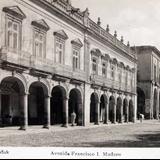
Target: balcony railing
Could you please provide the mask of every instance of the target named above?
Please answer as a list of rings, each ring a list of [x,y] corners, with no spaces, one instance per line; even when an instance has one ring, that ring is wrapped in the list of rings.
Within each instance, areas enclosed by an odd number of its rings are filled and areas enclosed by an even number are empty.
[[[108,41],[115,46],[122,50],[126,53],[133,56],[134,58],[134,55],[131,50],[129,46],[126,45],[119,40],[115,37],[100,26],[92,20],[89,17],[88,20],[88,26],[90,29],[91,30]],[[50,5],[57,8],[66,14],[70,17],[71,17],[75,20],[82,24],[83,25],[85,25],[84,19],[85,19],[83,12],[79,11],[72,13],[71,14],[71,10],[74,10],[75,8],[71,6],[69,6],[71,8],[68,8],[68,4],[67,5],[66,1],[62,0],[52,1],[54,0],[42,0],[45,1]]]
[[[94,84],[105,87],[110,88],[108,89],[113,89],[122,91],[131,93],[135,93],[135,92],[134,88],[130,86],[125,84],[126,83],[121,83],[118,81],[117,81],[107,78],[97,75],[93,75],[95,76],[91,76],[91,83]]]
[[[22,66],[26,68],[31,69],[41,70],[41,71],[49,73],[58,75],[72,79],[76,79],[78,80],[85,81],[86,80],[85,73],[85,72],[81,70],[77,70],[73,71],[73,69],[71,66],[58,64],[53,62],[52,60],[42,58],[38,58],[32,55],[29,54],[31,53],[15,50],[5,47],[4,46],[1,50],[0,55],[0,59],[3,61],[20,66],[20,67]]]

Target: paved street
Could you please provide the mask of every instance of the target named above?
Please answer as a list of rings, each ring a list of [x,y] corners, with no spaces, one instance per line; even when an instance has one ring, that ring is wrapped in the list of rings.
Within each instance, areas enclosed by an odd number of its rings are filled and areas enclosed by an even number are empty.
[[[138,123],[134,124],[112,125],[105,126],[107,125],[96,126],[84,127],[69,127],[68,129],[59,127],[60,126],[53,127],[49,130],[41,129],[41,126],[31,127],[26,132],[22,131],[18,131],[16,127],[8,128],[0,128],[0,146],[21,147],[160,147],[160,121],[146,121],[142,124]]]

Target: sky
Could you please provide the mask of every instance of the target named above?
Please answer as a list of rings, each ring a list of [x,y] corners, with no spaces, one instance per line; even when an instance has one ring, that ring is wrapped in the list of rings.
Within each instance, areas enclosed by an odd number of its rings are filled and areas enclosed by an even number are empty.
[[[85,8],[89,7],[90,17],[90,18],[96,22],[99,16],[101,19],[101,26],[105,29],[108,23],[110,27],[110,34],[114,34],[115,29],[117,31],[119,40],[122,35],[124,38],[124,42],[126,45],[129,40],[131,46],[138,45],[138,46],[143,45],[149,45],[156,46],[160,51],[160,0],[72,0],[72,5],[77,8],[81,8],[81,11],[85,10]]]

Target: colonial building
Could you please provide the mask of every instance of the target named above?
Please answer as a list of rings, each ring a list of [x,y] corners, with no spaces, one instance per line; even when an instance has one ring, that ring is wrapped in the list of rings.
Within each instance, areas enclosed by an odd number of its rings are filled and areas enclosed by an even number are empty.
[[[160,52],[156,47],[152,46],[138,46],[140,47],[136,47],[136,49],[138,56],[138,87],[137,91],[138,95],[138,109],[137,113],[143,113],[147,119],[157,119],[159,118],[160,106]]]
[[[77,125],[86,126],[91,124],[112,123],[135,122],[136,118],[137,98],[136,94],[137,60],[136,55],[131,49],[129,43],[126,46],[123,42],[123,37],[118,41],[116,31],[113,36],[109,32],[109,25],[106,30],[101,27],[101,23],[99,18],[97,23],[93,22],[89,17],[89,10],[81,11],[77,8],[73,7],[69,0],[1,0],[0,3],[0,84],[0,122],[1,126],[20,125],[22,130],[31,125],[43,125],[45,129],[53,125],[61,125],[67,127],[71,120],[71,114],[75,111]]]

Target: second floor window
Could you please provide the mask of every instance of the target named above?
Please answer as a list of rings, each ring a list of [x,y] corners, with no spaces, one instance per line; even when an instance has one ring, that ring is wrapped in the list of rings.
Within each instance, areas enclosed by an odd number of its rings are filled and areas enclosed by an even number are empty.
[[[96,74],[97,76],[98,72],[97,59],[93,58],[92,61],[92,70],[93,74]]]
[[[13,21],[9,19],[8,18],[7,27],[7,45],[8,47],[16,50],[19,49],[20,45],[20,23],[15,21]]]
[[[76,47],[73,47],[73,69],[80,69],[80,49]]]
[[[63,39],[56,37],[55,48],[55,62],[58,63],[63,64],[64,53],[65,41]]]
[[[156,65],[154,65],[154,81],[156,81],[156,80],[157,75],[156,77],[157,70]]]
[[[37,57],[41,58],[45,58],[46,57],[45,54],[45,44],[47,42],[45,42],[46,37],[45,33],[41,32],[35,30],[34,33],[34,53]]]
[[[111,65],[111,78],[114,79],[115,73],[114,67],[115,66]]]
[[[118,80],[120,84],[122,81],[122,71],[120,67],[118,70]]]
[[[104,61],[102,64],[102,76],[105,77],[106,77],[107,72],[106,69],[106,63]]]

